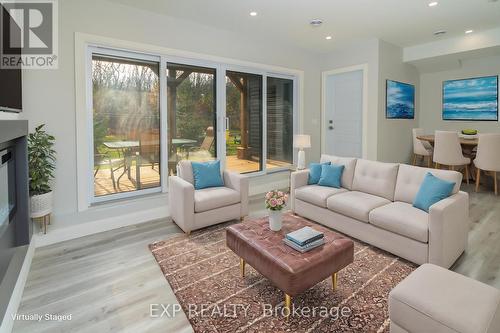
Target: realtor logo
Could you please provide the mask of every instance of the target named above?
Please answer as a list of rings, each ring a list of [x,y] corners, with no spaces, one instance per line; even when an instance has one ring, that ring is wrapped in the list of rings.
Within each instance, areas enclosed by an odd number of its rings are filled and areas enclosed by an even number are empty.
[[[0,38],[0,68],[8,69],[13,68],[34,69],[56,69],[58,64],[57,61],[57,18],[57,0],[0,0],[0,7],[1,11],[0,20],[0,27],[1,31]]]

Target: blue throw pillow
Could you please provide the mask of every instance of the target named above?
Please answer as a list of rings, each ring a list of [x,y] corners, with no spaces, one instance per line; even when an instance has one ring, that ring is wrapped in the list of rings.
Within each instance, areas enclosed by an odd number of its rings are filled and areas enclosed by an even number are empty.
[[[450,196],[456,183],[454,182],[447,181],[434,176],[429,171],[425,177],[421,185],[413,203],[413,206],[422,210],[429,212],[429,208],[434,204],[441,200],[446,198]]]
[[[344,169],[344,165],[330,164],[332,165],[322,165],[322,169],[320,178],[317,185],[341,188],[341,177]]]
[[[194,182],[194,186],[196,190],[205,188],[214,187],[224,186],[223,180],[221,176],[220,167],[220,160],[205,162],[191,162],[192,166]]]
[[[322,166],[323,165],[329,165],[332,163],[330,162],[326,162],[322,163],[310,163],[309,168],[309,172],[308,183],[309,185],[316,184],[317,184],[321,176]]]

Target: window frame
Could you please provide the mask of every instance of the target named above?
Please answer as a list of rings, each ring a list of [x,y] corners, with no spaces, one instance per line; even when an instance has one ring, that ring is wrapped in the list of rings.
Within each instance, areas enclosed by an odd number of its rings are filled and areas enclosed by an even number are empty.
[[[245,73],[262,75],[262,171],[245,173],[246,176],[255,177],[292,170],[297,160],[297,150],[293,149],[293,162],[288,166],[267,169],[267,77],[288,79],[293,81],[293,134],[299,133],[301,126],[302,114],[300,110],[304,107],[298,103],[303,100],[303,93],[300,82],[304,79],[303,71],[286,68],[231,59],[128,42],[121,42],[103,37],[84,35],[78,35],[75,44],[75,53],[84,51],[84,57],[76,55],[75,70],[77,79],[82,76],[86,85],[77,84],[77,113],[79,108],[78,103],[78,97],[85,99],[85,126],[80,121],[84,118],[77,115],[77,146],[82,145],[84,135],[88,147],[82,150],[87,151],[86,163],[80,163],[84,155],[78,154],[77,163],[85,165],[86,172],[78,171],[78,184],[86,184],[86,195],[79,189],[78,198],[78,210],[82,211],[99,204],[128,199],[137,199],[149,194],[168,193],[168,144],[161,144],[167,141],[168,133],[167,72],[167,63],[173,63],[212,68],[216,70],[216,92],[217,154],[216,158],[221,160],[222,168],[226,170],[226,151],[225,128],[226,104],[226,71],[235,71]],[[104,55],[123,57],[132,59],[158,62],[159,66],[160,104],[160,187],[113,194],[96,197],[94,191],[93,162],[94,164],[93,148],[92,77],[92,57],[94,53]],[[80,71],[78,66],[82,66]]]
[[[112,58],[123,58],[133,60],[158,63],[158,70],[161,71],[161,57],[145,54],[101,47],[89,46],[87,54],[87,111],[87,118],[89,129],[88,142],[90,149],[88,151],[89,154],[88,159],[89,163],[88,168],[89,173],[88,184],[89,203],[95,204],[145,195],[161,192],[165,182],[163,168],[165,167],[164,156],[161,145],[163,138],[161,125],[164,118],[161,108],[162,94],[161,73],[159,73],[159,85],[160,92],[159,96],[160,136],[160,183],[158,187],[130,191],[99,196],[95,196],[94,179],[94,156],[93,149],[94,145],[93,120],[93,93],[92,70],[92,62],[94,54]]]

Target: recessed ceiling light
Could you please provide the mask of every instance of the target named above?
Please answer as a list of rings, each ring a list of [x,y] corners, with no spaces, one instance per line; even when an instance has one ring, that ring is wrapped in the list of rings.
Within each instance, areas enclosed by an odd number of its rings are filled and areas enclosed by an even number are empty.
[[[325,39],[327,40],[331,40],[332,38],[332,36],[326,36]]]
[[[437,30],[439,31],[435,31],[433,34],[436,36],[439,36],[447,33],[446,32],[445,30]]]
[[[320,19],[313,19],[310,21],[310,25],[314,27],[318,27],[324,22]]]
[[[251,13],[250,11],[250,16],[257,16],[258,13],[254,11],[252,11]]]
[[[466,29],[465,34],[469,34],[473,32],[473,30],[467,30]]]
[[[438,2],[434,1],[432,3],[431,1],[428,5],[429,7],[433,7],[438,5]]]

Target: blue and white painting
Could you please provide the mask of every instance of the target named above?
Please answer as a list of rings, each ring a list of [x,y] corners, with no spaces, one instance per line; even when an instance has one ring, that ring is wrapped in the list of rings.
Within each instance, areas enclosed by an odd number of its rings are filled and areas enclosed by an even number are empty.
[[[498,120],[498,76],[485,77],[447,81],[443,82],[443,109],[442,114],[443,120],[490,120],[494,121]]]
[[[387,80],[386,87],[386,118],[391,119],[414,119],[415,111],[415,88],[413,85],[390,80]]]

